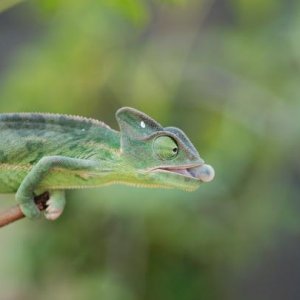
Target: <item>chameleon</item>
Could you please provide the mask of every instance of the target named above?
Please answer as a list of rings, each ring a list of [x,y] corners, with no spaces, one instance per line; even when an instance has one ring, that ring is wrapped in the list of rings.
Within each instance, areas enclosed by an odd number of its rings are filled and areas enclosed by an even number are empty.
[[[55,220],[62,214],[65,204],[65,191],[71,189],[96,187],[116,183],[143,187],[166,188],[174,188],[187,191],[194,191],[204,182],[210,182],[214,177],[214,170],[212,166],[206,164],[184,132],[175,127],[163,127],[156,121],[141,111],[128,107],[123,107],[116,111],[116,118],[119,125],[120,131],[114,130],[104,123],[100,121],[83,117],[60,114],[42,113],[0,113],[0,193],[15,193],[15,197],[24,215],[30,219],[35,219],[40,217],[42,213],[34,203],[34,197],[47,192],[49,196],[44,214],[46,219]]]

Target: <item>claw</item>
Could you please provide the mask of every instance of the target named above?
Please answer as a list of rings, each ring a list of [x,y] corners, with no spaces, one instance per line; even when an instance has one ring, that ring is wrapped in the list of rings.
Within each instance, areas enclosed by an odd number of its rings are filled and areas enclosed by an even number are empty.
[[[56,207],[55,202],[51,201],[51,199],[47,201],[47,207],[44,213],[46,219],[53,221],[60,217],[63,211],[63,208],[60,208]]]
[[[65,196],[64,191],[54,191],[50,192],[50,198],[46,203],[47,207],[44,213],[46,219],[54,221],[55,220],[61,215],[64,209],[65,203]]]

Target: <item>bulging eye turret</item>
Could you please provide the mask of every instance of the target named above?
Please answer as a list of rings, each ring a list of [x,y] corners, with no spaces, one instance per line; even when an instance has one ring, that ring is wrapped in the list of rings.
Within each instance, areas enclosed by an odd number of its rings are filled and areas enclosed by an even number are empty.
[[[174,139],[168,136],[159,136],[154,140],[153,145],[153,149],[156,156],[157,156],[162,160],[170,160],[176,157],[179,151],[178,146]]]

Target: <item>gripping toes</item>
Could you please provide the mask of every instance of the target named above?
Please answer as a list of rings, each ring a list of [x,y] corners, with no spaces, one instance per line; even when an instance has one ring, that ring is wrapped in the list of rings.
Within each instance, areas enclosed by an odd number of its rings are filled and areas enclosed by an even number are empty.
[[[16,199],[20,206],[20,208],[24,215],[30,219],[36,219],[40,217],[41,213],[34,201],[34,197],[25,196],[19,193],[16,194]]]
[[[20,208],[23,213],[27,218],[32,219],[38,219],[41,215],[40,211],[36,206],[33,200],[30,201],[32,201],[32,205],[31,203],[23,204],[20,205]]]
[[[47,207],[44,213],[46,219],[51,220],[55,220],[62,214],[65,204],[65,192],[61,190],[54,190],[50,191],[50,197],[46,204],[48,206]]]

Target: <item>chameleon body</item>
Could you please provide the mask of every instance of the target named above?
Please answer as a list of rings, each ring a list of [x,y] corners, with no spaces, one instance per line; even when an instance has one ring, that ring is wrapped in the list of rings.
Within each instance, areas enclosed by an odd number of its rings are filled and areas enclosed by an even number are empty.
[[[190,191],[194,190],[203,182],[211,181],[215,175],[212,166],[206,165],[191,142],[181,130],[173,127],[164,128],[154,120],[145,114],[132,108],[124,107],[117,111],[116,116],[121,132],[112,129],[100,121],[81,117],[55,114],[29,113],[18,113],[0,114],[0,193],[16,193],[16,199],[23,213],[31,219],[39,217],[41,213],[34,203],[33,197],[48,191],[50,195],[45,213],[46,218],[54,220],[62,213],[65,202],[64,190],[69,189],[95,187],[107,184],[120,183],[149,187],[174,188]]]

